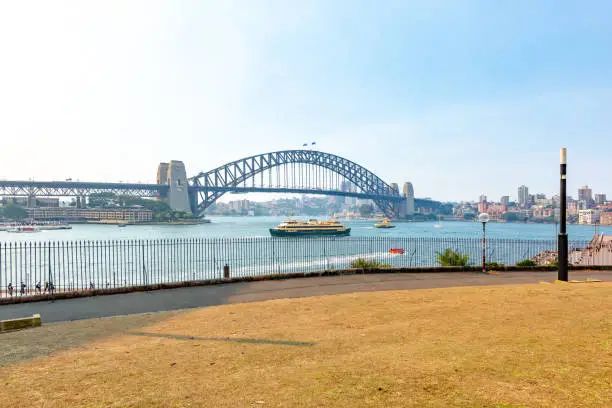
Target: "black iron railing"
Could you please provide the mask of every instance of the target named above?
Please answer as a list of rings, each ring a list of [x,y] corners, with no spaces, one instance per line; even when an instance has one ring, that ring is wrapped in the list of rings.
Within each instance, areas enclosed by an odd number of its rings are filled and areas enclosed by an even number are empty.
[[[479,265],[481,259],[482,243],[479,238],[362,237],[328,238],[196,238],[153,240],[0,243],[0,297],[34,295],[41,293],[74,291],[217,279],[223,278],[224,265],[229,266],[231,277],[251,276],[348,268],[357,258],[395,267],[423,267],[440,265],[437,253],[449,248],[459,253],[466,254],[470,265]],[[491,239],[487,242],[487,261],[511,266],[526,259],[534,259],[541,264],[549,263],[557,248],[556,240],[531,240]],[[588,242],[570,242],[570,249],[585,248]],[[389,253],[392,248],[400,249],[402,253]]]

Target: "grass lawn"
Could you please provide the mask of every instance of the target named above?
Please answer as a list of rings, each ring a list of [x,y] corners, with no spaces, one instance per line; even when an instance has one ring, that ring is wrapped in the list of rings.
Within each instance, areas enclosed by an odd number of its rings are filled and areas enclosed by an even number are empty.
[[[95,406],[112,407],[401,407],[523,407],[612,407],[612,283],[498,286],[365,293],[239,304],[155,315],[155,319],[143,325],[141,316],[136,316],[47,325],[40,328],[0,335],[2,347],[34,347],[47,336],[55,336],[58,346],[49,357],[24,358],[0,366],[0,406],[47,407]],[[67,342],[76,336],[82,339],[71,347]],[[83,342],[88,329],[97,334]]]

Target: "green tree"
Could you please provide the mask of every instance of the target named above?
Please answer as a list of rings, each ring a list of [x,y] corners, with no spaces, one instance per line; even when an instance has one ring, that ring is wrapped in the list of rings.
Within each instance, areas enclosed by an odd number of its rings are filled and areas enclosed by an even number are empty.
[[[518,214],[513,212],[507,212],[503,214],[502,215],[502,219],[503,219],[508,222],[515,222],[520,220],[518,219],[520,219]]]
[[[373,209],[371,204],[362,204],[361,206],[360,204],[359,210],[360,216],[366,218],[372,215]]]
[[[445,203],[445,204],[441,204],[439,208],[438,213],[442,215],[452,215],[453,204]]]
[[[467,220],[472,220],[476,218],[476,214],[474,213],[464,213],[463,216],[464,219]]]
[[[456,252],[450,248],[446,248],[443,253],[436,251],[437,258],[437,262],[442,266],[467,266],[469,261],[469,255]]]
[[[107,207],[115,203],[117,198],[116,194],[109,192],[103,192],[101,193],[94,193],[89,195],[88,200],[88,205],[91,207]]]
[[[27,218],[28,214],[26,209],[11,202],[4,206],[2,213],[5,218],[12,220],[21,220]]]

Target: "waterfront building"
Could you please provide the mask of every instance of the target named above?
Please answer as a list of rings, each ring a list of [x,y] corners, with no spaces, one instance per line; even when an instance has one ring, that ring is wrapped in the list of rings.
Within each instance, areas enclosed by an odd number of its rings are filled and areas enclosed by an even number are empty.
[[[523,185],[520,185],[518,189],[518,202],[520,206],[524,208],[528,206],[529,202],[529,190],[527,186]]]
[[[583,210],[579,210],[578,212],[578,216],[579,224],[583,224],[588,225],[599,223],[600,219],[600,212],[599,210],[591,209],[587,209]]]
[[[550,218],[554,216],[554,209],[549,207],[538,205],[532,207],[533,218],[538,218],[542,219],[546,218]]]
[[[553,206],[554,204],[553,200],[544,198],[536,198],[535,201],[535,205],[544,206]]]
[[[478,213],[482,213],[487,212],[487,210],[488,206],[486,201],[482,201],[478,203]]]
[[[608,225],[606,226],[612,225],[612,211],[608,211],[604,212],[601,212],[600,215],[600,219],[599,224],[602,225]]]
[[[595,194],[595,203],[598,205],[605,204],[607,200],[606,195],[607,194]]]
[[[500,220],[503,214],[506,213],[507,209],[506,205],[499,203],[501,204],[488,204],[486,213],[487,212],[489,214],[490,218],[492,221],[496,221]]]
[[[507,206],[509,202],[509,196],[505,195],[507,196],[502,196],[500,200],[500,203],[505,206]]]
[[[42,207],[40,208],[33,208],[27,209],[28,216],[35,220],[53,220],[76,221],[97,221],[108,220],[134,222],[150,221],[152,218],[152,211],[144,208],[94,208],[84,209],[72,207]]]

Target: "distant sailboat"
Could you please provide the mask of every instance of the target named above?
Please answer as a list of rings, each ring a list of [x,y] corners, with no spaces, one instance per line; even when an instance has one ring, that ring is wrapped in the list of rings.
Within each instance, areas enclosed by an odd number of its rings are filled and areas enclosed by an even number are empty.
[[[438,216],[438,221],[435,225],[434,223],[434,228],[438,229],[442,228],[441,221],[440,223],[440,218],[441,218],[439,214]]]

